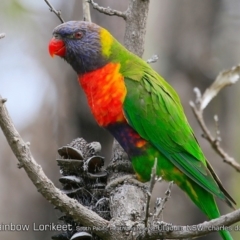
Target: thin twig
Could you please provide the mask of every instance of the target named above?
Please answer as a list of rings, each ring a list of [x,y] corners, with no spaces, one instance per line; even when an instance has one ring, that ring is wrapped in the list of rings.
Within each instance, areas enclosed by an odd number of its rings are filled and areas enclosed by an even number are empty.
[[[239,172],[240,172],[240,164],[233,158],[228,155],[220,146],[220,144],[218,140],[213,137],[206,125],[203,116],[203,111],[195,105],[195,103],[191,101],[190,104],[190,105],[197,120],[204,134],[204,138],[210,143],[212,147],[216,152],[218,154],[222,157],[224,162],[228,163],[230,165]]]
[[[109,7],[105,8],[105,7],[100,6],[92,0],[88,0],[88,1],[93,7],[93,8],[102,13],[110,16],[116,16],[121,17],[126,20],[127,16],[127,12],[126,14],[127,10],[126,12],[122,12],[117,10],[112,9]]]
[[[150,203],[151,198],[153,189],[156,182],[156,176],[157,162],[158,162],[157,158],[155,158],[154,165],[152,168],[151,177],[149,187],[149,189],[147,193],[147,197],[145,213],[145,227],[147,227],[149,215]]]
[[[222,140],[221,139],[219,127],[219,119],[217,115],[214,115],[215,128],[215,132],[216,134],[215,138],[218,143]]]
[[[197,120],[199,124],[203,131],[203,137],[210,143],[212,147],[223,159],[227,163],[233,167],[240,173],[240,164],[233,158],[228,155],[220,146],[220,142],[221,138],[220,136],[220,132],[218,128],[218,117],[213,117],[216,125],[216,139],[212,136],[205,123],[203,116],[203,111],[209,103],[220,91],[226,87],[236,83],[240,78],[240,64],[229,69],[223,71],[219,73],[215,81],[205,91],[202,96],[200,89],[194,87],[194,90],[196,97],[195,103],[191,101],[190,105]]]
[[[83,17],[84,21],[92,22],[91,21],[90,6],[90,5],[88,0],[82,0],[83,8]]]
[[[39,192],[51,203],[63,212],[68,215],[72,216],[74,220],[82,224],[91,228],[95,231],[97,235],[105,237],[109,235],[107,232],[107,227],[109,222],[102,218],[97,214],[86,208],[80,204],[77,200],[69,198],[68,196],[63,193],[57,188],[54,185],[47,177],[43,171],[40,165],[37,164],[32,155],[29,147],[29,143],[25,143],[15,128],[7,110],[4,104],[7,101],[0,96],[0,126],[12,150],[19,162],[26,172],[28,176],[36,187]],[[106,228],[106,232],[94,230],[97,225],[99,228]]]
[[[231,225],[239,221],[240,221],[240,209],[239,209],[232,212],[222,216],[216,219],[199,224],[195,225],[179,226],[165,223],[161,222],[153,222],[153,226],[154,226],[156,230],[153,230],[149,229],[150,230],[146,233],[146,236],[141,236],[143,240],[144,239],[152,240],[159,239],[186,239],[190,238],[190,239],[206,235],[211,232],[215,232],[220,230],[220,228],[224,228],[224,229],[232,232],[234,231],[238,231],[239,226],[238,225],[234,226],[230,226]],[[169,226],[165,228],[164,225]]]
[[[171,190],[174,182],[172,180],[169,184],[168,188],[165,193],[165,197],[163,198],[158,198],[158,204],[155,205],[157,205],[156,208],[154,216],[154,218],[160,218],[161,214],[162,214],[166,204],[171,195]]]
[[[201,104],[200,109],[203,110],[209,103],[214,97],[216,97],[221,90],[228,86],[230,86],[234,84],[239,81],[240,77],[240,65],[236,65],[229,69],[223,71],[219,73],[214,82],[206,89],[201,97]]]
[[[158,58],[158,55],[155,54],[151,56],[152,57],[148,59],[147,62],[148,63],[153,63],[157,62]]]
[[[49,7],[49,10],[55,14],[59,19],[61,22],[62,23],[64,23],[65,22],[61,15],[61,11],[60,10],[56,10],[48,0],[44,0]]]

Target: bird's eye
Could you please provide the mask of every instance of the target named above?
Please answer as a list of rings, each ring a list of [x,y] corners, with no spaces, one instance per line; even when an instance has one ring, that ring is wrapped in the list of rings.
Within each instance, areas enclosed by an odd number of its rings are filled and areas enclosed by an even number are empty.
[[[56,33],[55,34],[54,32],[53,37],[57,39],[61,39],[61,38],[60,34]]]
[[[75,32],[74,34],[74,38],[79,39],[81,39],[83,35],[83,33],[81,32]]]

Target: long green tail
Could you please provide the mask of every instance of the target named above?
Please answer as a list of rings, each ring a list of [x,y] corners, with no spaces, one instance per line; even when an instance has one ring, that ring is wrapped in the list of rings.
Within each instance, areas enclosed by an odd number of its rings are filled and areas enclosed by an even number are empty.
[[[156,157],[159,159],[157,167],[157,174],[163,178],[168,181],[172,181],[182,189],[200,209],[204,213],[206,214],[209,219],[214,219],[220,217],[220,213],[217,206],[213,195],[207,191],[202,187],[196,183],[186,175],[178,169],[167,159],[158,151],[154,147],[149,146],[145,154],[131,158],[134,169],[141,181],[147,181],[150,179],[151,171],[153,165]],[[229,232],[224,230],[219,232],[221,236],[222,236],[223,240],[233,240]]]
[[[180,188],[187,193],[187,194],[196,205],[207,215],[209,219],[214,219],[220,217],[220,213],[214,198],[212,194],[209,193],[204,189],[199,186],[194,182],[193,181],[188,179],[188,181],[184,183],[182,181],[179,185]],[[225,230],[221,230],[223,231],[219,231],[220,234],[224,240],[233,240],[233,239],[229,232]]]

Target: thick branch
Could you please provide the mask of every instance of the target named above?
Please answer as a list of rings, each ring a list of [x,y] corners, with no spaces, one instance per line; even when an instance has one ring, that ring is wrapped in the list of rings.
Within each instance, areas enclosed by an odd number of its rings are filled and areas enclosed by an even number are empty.
[[[144,50],[144,46],[146,31],[146,27],[148,14],[149,6],[149,0],[131,0],[128,7],[126,21],[126,29],[124,39],[124,45],[132,52],[141,57],[142,57]]]
[[[47,177],[44,173],[40,165],[37,164],[34,159],[29,148],[29,144],[25,143],[15,128],[4,104],[7,101],[0,96],[0,125],[7,140],[13,152],[17,158],[20,164],[24,169],[31,180],[38,190],[48,201],[54,205],[63,212],[73,217],[75,221],[76,221],[86,226],[93,228],[93,232],[102,237],[106,238],[111,233],[107,232],[108,221],[102,218],[94,212],[91,211],[80,204],[75,200],[70,198],[59,190],[54,185]],[[107,230],[101,232],[96,230],[98,228],[105,229]]]
[[[89,1],[87,0],[82,0],[83,4],[83,17],[84,21],[92,22],[91,21],[91,17],[90,10]]]
[[[148,207],[145,203],[146,199],[146,191],[142,188],[136,185],[132,185],[124,184],[122,187],[118,188],[111,192],[112,198],[110,198],[110,209],[115,210],[112,212],[112,216],[118,215],[117,216],[116,220],[121,222],[121,226],[134,226],[137,224],[143,227],[146,226],[146,213],[148,213]],[[130,0],[128,8],[123,17],[126,21],[126,30],[125,34],[124,43],[125,47],[137,55],[142,56],[144,47],[144,41],[146,30],[146,25],[148,13],[148,9],[149,1],[135,0]],[[119,165],[120,161],[126,165],[123,160],[125,159],[125,155],[124,150],[120,147],[119,143],[115,140],[113,150],[115,155],[119,155],[115,157]],[[118,226],[118,222],[112,221],[117,226]],[[141,206],[145,206],[146,212],[144,212],[144,208]],[[139,232],[135,232],[135,234],[139,234]],[[117,202],[112,200],[117,199]],[[145,224],[143,223],[145,219]],[[114,166],[114,160],[113,163]]]
[[[61,15],[61,11],[55,9],[52,5],[48,0],[44,0],[49,7],[49,10],[55,14],[59,19],[61,22],[62,23],[64,23],[65,22]]]
[[[105,8],[105,7],[100,6],[92,0],[88,0],[88,1],[93,7],[93,8],[102,13],[110,16],[116,16],[121,17],[126,20],[127,15],[126,12],[122,12],[117,10],[112,9],[109,7]]]

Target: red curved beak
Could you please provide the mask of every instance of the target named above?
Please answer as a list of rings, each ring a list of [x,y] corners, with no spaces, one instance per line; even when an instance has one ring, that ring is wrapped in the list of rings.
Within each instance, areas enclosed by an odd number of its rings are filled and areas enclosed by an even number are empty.
[[[50,53],[51,57],[54,57],[56,55],[61,56],[61,57],[65,56],[65,54],[66,50],[65,45],[63,41],[59,39],[57,39],[53,37],[50,41],[49,44],[48,49],[49,47],[49,55]]]

